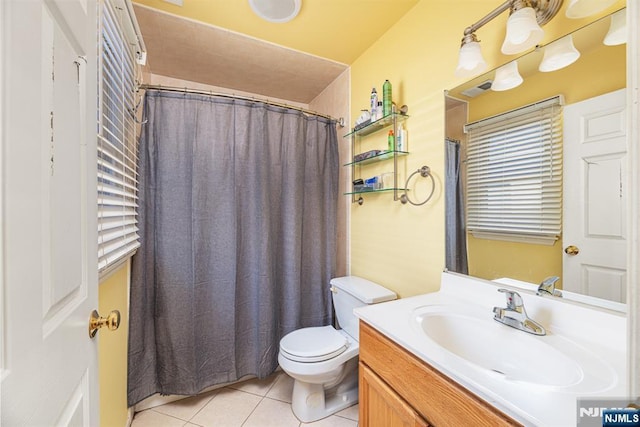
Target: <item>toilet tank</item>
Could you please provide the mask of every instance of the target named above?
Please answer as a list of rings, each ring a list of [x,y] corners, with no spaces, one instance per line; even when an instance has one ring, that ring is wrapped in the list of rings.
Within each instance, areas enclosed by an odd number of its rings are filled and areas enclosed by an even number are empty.
[[[335,278],[330,281],[334,307],[340,328],[344,330],[357,341],[359,340],[359,329],[358,320],[353,311],[355,308],[396,299],[397,295],[392,291],[382,286],[363,278],[355,276],[347,276],[343,277]]]

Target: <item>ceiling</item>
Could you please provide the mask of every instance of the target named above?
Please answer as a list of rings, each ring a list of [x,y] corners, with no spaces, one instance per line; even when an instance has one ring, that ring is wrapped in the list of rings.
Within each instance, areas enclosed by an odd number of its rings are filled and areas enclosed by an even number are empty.
[[[370,46],[420,0],[303,0],[299,15],[288,23],[272,23],[261,19],[251,10],[248,0],[182,0],[182,6],[162,0],[135,0],[134,8],[147,49],[147,59],[151,73],[260,95],[308,104]]]

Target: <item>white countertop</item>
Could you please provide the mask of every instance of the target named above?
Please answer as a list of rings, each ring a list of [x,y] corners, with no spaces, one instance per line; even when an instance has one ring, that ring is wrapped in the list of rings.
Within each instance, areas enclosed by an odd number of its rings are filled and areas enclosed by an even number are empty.
[[[542,297],[535,295],[535,287],[528,289],[490,282],[452,273],[443,273],[441,289],[437,292],[359,308],[354,311],[357,317],[369,324],[386,336],[498,409],[525,425],[540,426],[575,426],[577,421],[577,398],[623,397],[627,390],[626,359],[626,316],[622,313],[564,300],[556,297]],[[570,340],[580,349],[584,348],[589,355],[611,368],[599,371],[597,380],[590,383],[585,379],[582,385],[567,387],[540,385],[507,380],[489,371],[471,363],[439,346],[424,333],[418,325],[415,313],[427,306],[435,305],[450,306],[473,306],[473,312],[486,313],[487,319],[492,319],[494,306],[505,307],[505,296],[496,290],[502,287],[515,289],[523,297],[525,309],[530,318],[543,325],[547,331],[547,336],[535,338],[551,343],[556,339]],[[531,369],[545,369],[546,360],[540,360]],[[513,329],[517,333],[527,333]]]

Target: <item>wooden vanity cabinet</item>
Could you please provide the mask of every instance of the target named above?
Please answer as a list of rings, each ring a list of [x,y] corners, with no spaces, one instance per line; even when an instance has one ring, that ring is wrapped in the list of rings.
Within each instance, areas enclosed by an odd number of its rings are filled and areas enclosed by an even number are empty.
[[[362,362],[359,363],[359,426],[408,427],[427,427],[428,425],[424,419],[404,400],[392,389]]]
[[[359,376],[360,380],[359,403],[359,426],[366,427],[417,426],[453,426],[485,426],[489,427],[521,425],[493,407],[386,337],[364,322],[360,320],[360,359]]]

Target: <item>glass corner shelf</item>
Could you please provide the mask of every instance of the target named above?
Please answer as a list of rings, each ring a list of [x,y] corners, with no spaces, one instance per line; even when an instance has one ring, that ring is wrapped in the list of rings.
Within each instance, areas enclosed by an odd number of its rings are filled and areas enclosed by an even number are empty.
[[[342,166],[360,165],[364,165],[381,161],[393,158],[394,153],[398,156],[404,156],[410,153],[406,151],[383,151],[376,155],[362,160],[354,161],[345,164]]]
[[[396,113],[392,113],[388,115],[371,123],[370,123],[363,127],[358,129],[353,128],[351,132],[346,134],[343,138],[351,137],[353,134],[362,136],[368,135],[393,124],[394,118],[399,123],[407,119],[409,116],[405,114]]]

